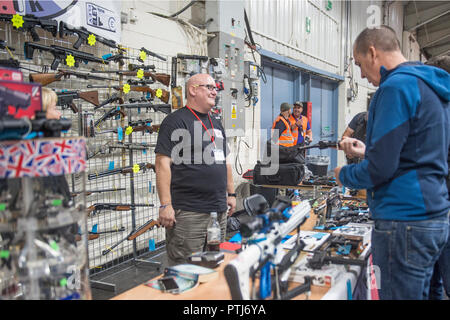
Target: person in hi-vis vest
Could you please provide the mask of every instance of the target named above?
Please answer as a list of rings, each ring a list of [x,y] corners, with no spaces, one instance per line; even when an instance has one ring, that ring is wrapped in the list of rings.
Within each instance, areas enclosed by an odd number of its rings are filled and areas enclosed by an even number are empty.
[[[272,126],[272,142],[286,147],[290,147],[294,146],[294,137],[292,131],[293,126],[289,122],[289,118],[291,114],[292,105],[288,103],[282,103],[280,106],[280,114],[275,120]]]
[[[304,103],[298,101],[293,104],[293,111],[289,118],[291,126],[292,133],[294,137],[294,145],[302,145],[311,143],[313,139],[312,136],[312,132],[310,124],[306,116],[302,115]]]

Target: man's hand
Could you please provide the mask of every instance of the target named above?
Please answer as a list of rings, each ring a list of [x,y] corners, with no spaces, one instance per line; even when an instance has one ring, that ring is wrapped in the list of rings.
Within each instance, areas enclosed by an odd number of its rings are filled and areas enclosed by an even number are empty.
[[[339,179],[339,175],[342,167],[336,167],[334,170],[334,172],[337,184],[340,186],[342,186],[342,184]]]
[[[175,216],[175,212],[171,204],[167,206],[159,209],[159,218],[158,220],[161,226],[168,228],[172,228],[176,222]]]
[[[349,158],[356,157],[363,159],[364,158],[365,150],[366,147],[364,143],[359,140],[353,138],[345,137],[340,141],[339,145],[339,149],[344,151],[344,152]]]
[[[231,208],[228,211],[228,216],[230,216],[235,212],[236,204],[236,198],[234,197],[227,197],[227,205]]]

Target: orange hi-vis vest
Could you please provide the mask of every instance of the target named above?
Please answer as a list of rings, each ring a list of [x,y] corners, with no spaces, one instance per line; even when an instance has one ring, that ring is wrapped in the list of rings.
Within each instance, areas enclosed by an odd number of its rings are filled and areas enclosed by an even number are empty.
[[[301,116],[302,126],[302,130],[301,135],[305,138],[307,127],[307,121],[308,121],[307,117],[303,116]],[[294,130],[292,130],[292,134],[294,138],[294,145],[296,145],[298,140],[299,129],[298,125],[297,127],[296,125]],[[297,121],[292,114],[291,114],[289,118],[289,121],[291,125],[294,124],[296,124]]]
[[[279,115],[275,120],[272,126],[272,129],[274,129],[276,124],[279,120],[283,121],[286,127],[286,128],[280,135],[278,144],[287,147],[291,147],[295,145],[294,142],[294,138],[291,130],[290,125],[286,119],[283,116]]]

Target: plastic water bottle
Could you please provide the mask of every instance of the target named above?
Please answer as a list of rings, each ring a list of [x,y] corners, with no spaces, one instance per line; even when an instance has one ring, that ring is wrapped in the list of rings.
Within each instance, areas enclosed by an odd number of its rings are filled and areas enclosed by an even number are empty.
[[[291,206],[294,207],[299,204],[300,204],[301,200],[299,193],[299,190],[298,189],[294,189],[294,196],[291,202]]]
[[[219,223],[217,219],[217,212],[211,212],[210,216],[210,220],[207,229],[207,251],[220,251],[221,236],[221,232]]]

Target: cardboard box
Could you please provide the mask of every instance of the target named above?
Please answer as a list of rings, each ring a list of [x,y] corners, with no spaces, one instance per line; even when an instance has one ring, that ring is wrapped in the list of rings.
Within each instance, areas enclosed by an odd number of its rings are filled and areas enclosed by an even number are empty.
[[[304,283],[304,277],[308,276],[312,277],[312,284],[317,286],[330,287],[336,284],[339,279],[341,275],[345,273],[345,266],[341,265],[331,264],[325,265],[319,269],[312,269],[307,266],[308,259],[310,259],[313,255],[312,253],[308,253],[305,257],[302,258],[299,262],[295,263],[291,270],[289,281],[292,281],[300,283]]]
[[[12,115],[15,118],[34,118],[36,111],[42,111],[42,98],[41,85],[37,83],[30,83],[10,81],[0,80],[0,103],[5,104],[0,108],[7,108],[6,114]]]
[[[23,74],[20,70],[8,68],[0,67],[0,80],[11,81],[19,82],[23,82]]]

